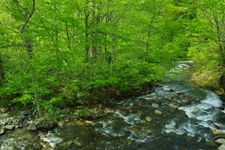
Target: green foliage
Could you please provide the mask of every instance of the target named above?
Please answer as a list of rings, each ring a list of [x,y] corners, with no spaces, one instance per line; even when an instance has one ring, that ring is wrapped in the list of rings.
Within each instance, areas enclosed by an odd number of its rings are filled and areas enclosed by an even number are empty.
[[[23,93],[23,95],[21,97],[17,98],[14,99],[14,102],[16,102],[20,103],[24,105],[31,104],[33,100],[32,101],[33,98],[31,94],[27,93]]]
[[[81,117],[87,117],[92,115],[96,112],[94,110],[90,109],[85,107],[85,108],[76,109],[74,113],[76,116]]]
[[[107,0],[103,1],[99,0],[79,0],[75,1],[65,0],[49,1],[51,0],[36,0],[35,7],[29,0],[11,1],[4,0],[0,4],[0,47],[1,51],[0,64],[4,68],[0,70],[0,74],[4,74],[4,81],[0,91],[0,97],[6,99],[14,99],[13,101],[19,103],[37,105],[40,103],[40,107],[51,114],[58,107],[62,107],[75,106],[83,101],[87,102],[98,99],[98,93],[109,94],[109,92],[120,93],[128,93],[134,91],[139,91],[143,86],[152,85],[163,80],[164,73],[173,66],[174,62],[187,59],[187,53],[189,58],[196,62],[196,66],[200,70],[208,69],[218,71],[214,66],[221,64],[224,53],[223,48],[224,42],[223,16],[224,4],[220,4],[217,0],[215,4],[207,0],[203,0],[201,3],[185,0],[180,1],[166,0],[141,1],[125,0]],[[32,9],[34,12],[32,16],[26,14],[28,11],[31,15]],[[219,28],[215,28],[216,21],[218,21]],[[104,102],[104,99],[99,99],[99,103]],[[214,13],[217,18],[212,18]],[[9,95],[17,95],[12,97]],[[93,93],[96,94],[94,98]]]
[[[203,87],[211,87],[218,88],[219,86],[219,81],[223,71],[220,66],[221,62],[220,56],[218,53],[218,49],[216,49],[216,43],[212,42],[213,41],[207,43],[201,44],[198,43],[198,44],[194,46],[189,48],[189,52],[188,54],[189,58],[193,60],[195,63],[194,72],[192,77],[192,81],[197,84]]]

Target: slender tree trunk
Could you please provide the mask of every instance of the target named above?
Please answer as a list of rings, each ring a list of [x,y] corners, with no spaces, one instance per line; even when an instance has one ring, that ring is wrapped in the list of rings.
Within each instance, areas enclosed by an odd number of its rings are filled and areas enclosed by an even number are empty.
[[[39,102],[39,97],[37,83],[35,75],[35,71],[32,65],[33,53],[33,48],[32,43],[30,39],[26,37],[27,31],[25,30],[21,33],[23,34],[25,38],[24,39],[24,45],[27,51],[27,54],[28,62],[30,65],[29,70],[31,74],[32,86],[33,90],[34,98],[35,103],[37,112],[38,113],[38,117],[41,117],[42,116],[42,112]],[[28,28],[29,27],[25,28],[28,29]]]
[[[149,59],[149,41],[150,35],[150,31],[148,31],[147,36],[146,49],[146,60],[148,63]]]
[[[29,22],[33,15],[35,11],[36,4],[36,0],[32,0],[32,9],[30,11],[26,8],[24,8],[21,6],[19,1],[15,0],[14,1],[17,7],[23,11],[24,23],[21,27],[20,30],[20,32],[23,37],[23,41],[24,47],[27,51],[27,56],[28,62],[30,66],[29,67],[29,72],[31,75],[31,77],[32,83],[31,83],[33,91],[34,101],[36,106],[37,114],[38,112],[38,117],[41,117],[42,115],[41,107],[40,106],[39,101],[38,88],[36,79],[35,75],[35,71],[32,64],[33,54],[33,48],[32,41],[28,35],[29,23]]]
[[[95,61],[97,56],[97,39],[96,41],[97,35],[97,31],[96,29],[92,29],[91,32],[91,46],[90,57],[91,57],[93,61]],[[98,23],[97,16],[95,8],[96,9],[95,3],[94,5],[93,3],[94,9],[92,11],[92,23],[95,25]]]
[[[3,84],[5,76],[3,64],[2,58],[0,53],[0,86],[3,86]]]
[[[84,22],[85,34],[84,32],[85,36],[84,34],[85,38],[84,36],[85,42],[85,61],[88,62],[89,62],[89,52],[90,48],[89,39],[89,17],[88,6],[88,2],[89,4],[88,0],[86,0],[86,5],[84,17]]]

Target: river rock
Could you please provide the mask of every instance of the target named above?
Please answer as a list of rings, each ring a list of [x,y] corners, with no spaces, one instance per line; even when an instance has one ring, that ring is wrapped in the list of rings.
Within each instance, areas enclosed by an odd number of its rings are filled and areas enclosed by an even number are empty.
[[[165,99],[170,101],[174,99],[174,95],[170,94],[171,95],[167,95],[166,94]]]
[[[42,140],[44,144],[45,142],[48,146],[49,147],[54,149],[55,148],[57,144],[61,143],[63,140],[63,139],[58,137],[54,134],[53,133],[49,133],[45,134],[41,133],[39,135],[41,142]]]
[[[212,134],[215,135],[225,135],[225,131],[223,130],[216,129],[212,129]]]
[[[8,130],[12,130],[16,127],[13,125],[7,125],[3,127]]]
[[[178,107],[178,110],[183,111],[187,108],[184,107]]]
[[[178,109],[178,106],[177,106],[173,104],[169,104],[169,106],[173,109]]]
[[[155,114],[158,115],[162,115],[162,112],[159,110],[155,110]]]
[[[25,110],[21,112],[21,115],[25,116],[29,116],[28,115],[32,114],[32,110],[30,108],[29,110]]]
[[[145,120],[148,122],[152,121],[152,118],[148,116],[144,118],[146,119]]]
[[[219,144],[225,144],[225,139],[223,138],[219,139],[218,138],[215,142]]]
[[[8,120],[9,119],[2,118],[4,119],[1,118],[0,124],[1,126],[5,126],[7,124]]]
[[[182,91],[176,91],[175,93],[180,96],[183,95],[185,95],[186,94],[184,90]]]
[[[161,88],[165,91],[172,92],[174,91],[174,89],[168,86],[164,86]]]
[[[20,114],[17,118],[19,120],[23,120],[27,117],[23,114]]]
[[[152,106],[154,108],[159,108],[159,105],[155,103],[153,103]]]
[[[58,127],[63,127],[65,123],[66,122],[60,121],[57,123]]]
[[[225,144],[223,144],[217,149],[220,150],[225,150]]]
[[[3,135],[5,133],[5,129],[4,128],[0,128],[0,135]]]
[[[37,123],[37,128],[43,130],[49,130],[55,127],[56,125],[57,127],[57,123],[52,120],[39,120]]]
[[[27,126],[27,130],[32,131],[36,131],[37,129],[37,125],[36,127],[35,123],[31,123]]]
[[[0,107],[0,113],[6,113],[7,111],[7,109],[2,107],[1,109]]]

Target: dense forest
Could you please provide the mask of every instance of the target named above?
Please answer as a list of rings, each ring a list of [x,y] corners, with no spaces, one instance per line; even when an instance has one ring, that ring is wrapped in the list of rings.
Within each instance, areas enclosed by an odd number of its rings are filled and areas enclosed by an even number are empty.
[[[206,150],[225,149],[225,110],[224,106],[225,92],[225,0],[0,0],[0,149],[5,150],[20,149],[47,150],[76,149],[85,150],[102,149],[113,150],[143,150],[156,149],[175,150],[179,149],[186,150],[202,149]]]
[[[191,80],[199,85],[215,89],[223,93],[220,83],[223,76],[225,60],[225,0],[142,0],[138,1],[130,0],[40,0],[1,0],[0,5],[0,50],[0,91],[1,105],[8,106],[16,104],[25,106],[32,105],[40,117],[44,113],[54,113],[57,109],[82,105],[103,104],[110,104],[119,99],[137,95],[162,81],[166,71],[172,68],[177,61],[184,60],[193,60],[195,68]]]

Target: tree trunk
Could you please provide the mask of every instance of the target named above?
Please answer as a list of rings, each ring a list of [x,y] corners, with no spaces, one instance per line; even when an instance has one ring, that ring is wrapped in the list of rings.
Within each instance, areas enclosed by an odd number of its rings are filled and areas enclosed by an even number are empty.
[[[88,30],[89,26],[89,13],[87,9],[88,9],[88,1],[86,0],[86,6],[85,10],[86,8],[85,12],[84,21],[85,35],[84,34],[85,38],[84,36],[85,42],[85,61],[88,62],[89,62],[89,51],[90,47],[89,40],[89,28]]]
[[[150,35],[150,31],[147,32],[147,36],[146,49],[146,62],[150,63],[149,62],[149,41]]]
[[[2,58],[0,53],[0,86],[3,86],[3,84],[5,76],[3,64]]]
[[[28,26],[25,31],[24,29],[24,32],[20,32],[24,35],[25,39],[24,37],[24,47],[26,48],[27,52],[28,63],[30,64],[29,71],[31,73],[32,81],[32,85],[34,97],[34,101],[36,105],[36,109],[38,114],[38,117],[42,117],[42,112],[39,102],[39,98],[37,85],[35,75],[35,71],[32,65],[33,49],[32,43],[31,40],[26,37]]]

